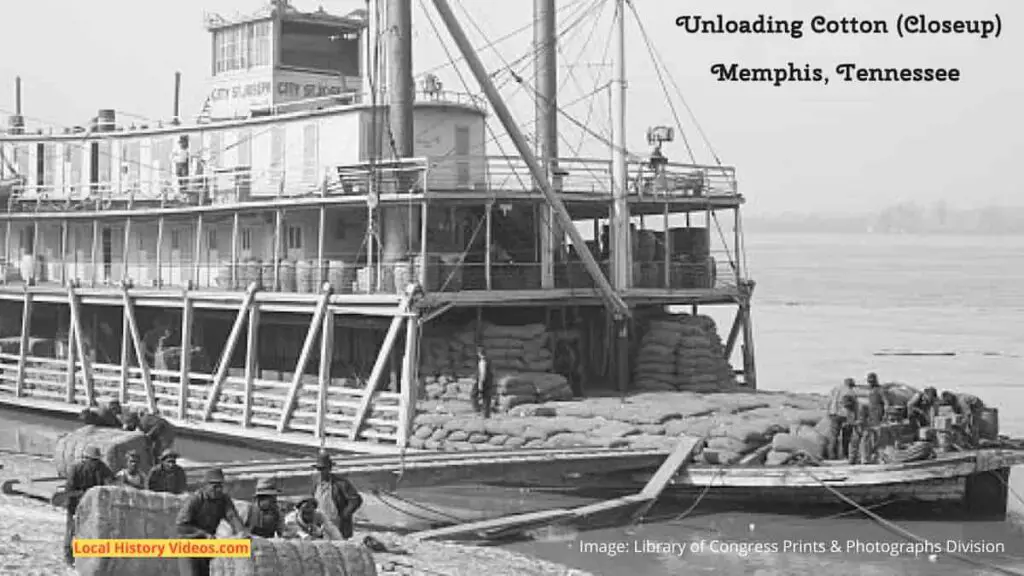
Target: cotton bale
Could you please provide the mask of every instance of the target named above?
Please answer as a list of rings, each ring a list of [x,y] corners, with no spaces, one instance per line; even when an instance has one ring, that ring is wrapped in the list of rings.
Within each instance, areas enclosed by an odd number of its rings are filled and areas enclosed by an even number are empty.
[[[103,461],[115,472],[125,465],[125,455],[132,450],[138,452],[140,469],[148,470],[153,464],[145,435],[137,430],[129,432],[114,428],[90,426],[85,426],[57,439],[54,451],[54,463],[59,476],[68,478],[74,465],[80,461],[88,448],[93,447],[99,449]]]
[[[215,558],[211,564],[210,576],[304,576],[308,575],[329,576],[377,576],[376,565],[372,555],[366,547],[353,542],[314,540],[252,538],[252,555],[248,558]]]

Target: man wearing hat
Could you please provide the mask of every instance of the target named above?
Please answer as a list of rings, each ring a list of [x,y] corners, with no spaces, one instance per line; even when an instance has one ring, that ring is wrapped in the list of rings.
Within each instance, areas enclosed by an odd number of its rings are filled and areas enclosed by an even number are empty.
[[[276,488],[272,479],[264,478],[258,481],[253,501],[249,508],[245,524],[253,536],[265,538],[286,537],[284,517],[278,505],[277,499],[279,492]]]
[[[190,495],[180,509],[176,520],[177,530],[180,538],[201,539],[213,539],[221,521],[228,522],[240,538],[250,538],[249,533],[239,516],[233,502],[223,489],[224,475],[221,469],[209,469],[204,475],[204,486]],[[211,558],[180,558],[179,568],[181,576],[209,576]]]
[[[107,464],[103,462],[100,450],[94,446],[88,446],[85,451],[81,461],[74,465],[66,481],[67,505],[65,549],[65,559],[68,566],[73,566],[74,562],[72,547],[72,541],[74,537],[74,517],[80,500],[90,488],[110,484],[115,477]]]
[[[336,526],[329,521],[323,513],[318,510],[318,503],[315,497],[310,496],[301,500],[293,511],[289,513],[285,520],[286,529],[289,536],[301,539],[343,540],[342,534]]]
[[[353,517],[362,504],[361,496],[353,484],[346,478],[340,475],[332,474],[333,461],[326,451],[320,450],[315,467],[318,473],[314,481],[313,496],[317,502],[319,508],[330,523],[336,527],[344,539],[351,538],[354,532]]]
[[[174,450],[167,449],[161,454],[159,463],[154,466],[149,473],[146,483],[147,490],[157,492],[167,492],[175,494],[183,494],[187,488],[187,481],[184,469],[177,465],[178,454]]]

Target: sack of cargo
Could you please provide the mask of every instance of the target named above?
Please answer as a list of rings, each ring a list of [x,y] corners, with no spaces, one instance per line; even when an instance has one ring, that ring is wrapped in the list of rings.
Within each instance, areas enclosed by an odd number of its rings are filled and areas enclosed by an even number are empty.
[[[704,463],[711,465],[721,465],[726,466],[735,464],[742,458],[742,454],[737,452],[721,450],[705,449],[701,454],[701,458]]]
[[[804,452],[818,458],[822,457],[822,452],[823,446],[813,439],[798,436],[786,433],[775,435],[772,441],[772,448],[774,451],[791,453]]]
[[[73,466],[80,461],[87,448],[92,447],[98,448],[104,462],[115,472],[121,469],[125,463],[125,455],[131,450],[138,452],[140,469],[147,470],[154,465],[144,433],[136,431],[128,432],[114,428],[86,426],[60,438],[55,445],[54,461],[58,475],[65,478],[69,476]]]
[[[784,465],[793,457],[793,453],[784,452],[780,452],[772,450],[767,453],[765,460],[765,466],[780,466]]]

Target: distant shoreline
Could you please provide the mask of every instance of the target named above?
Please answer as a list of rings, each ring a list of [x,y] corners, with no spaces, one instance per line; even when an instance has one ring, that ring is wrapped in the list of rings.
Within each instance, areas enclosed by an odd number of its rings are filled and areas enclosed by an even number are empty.
[[[759,233],[911,235],[944,236],[1024,236],[1024,206],[985,206],[966,208],[952,208],[941,202],[927,206],[912,204],[900,204],[883,208],[875,213],[803,213],[789,212],[760,215],[747,215],[744,219],[744,227],[748,232]]]

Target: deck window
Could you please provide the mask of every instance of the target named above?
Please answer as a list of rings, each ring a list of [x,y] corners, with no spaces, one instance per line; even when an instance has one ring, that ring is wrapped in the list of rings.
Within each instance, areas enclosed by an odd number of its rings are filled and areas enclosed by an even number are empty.
[[[214,75],[232,71],[249,69],[268,66],[272,63],[271,34],[272,29],[269,21],[247,23],[215,31],[213,35],[214,49]]]
[[[130,191],[137,190],[140,181],[141,165],[141,142],[137,141],[121,141],[121,185],[123,190]]]
[[[172,251],[181,249],[181,237],[179,229],[173,229],[171,232],[171,249]]]
[[[240,129],[237,134],[237,165],[240,167],[247,167],[251,165],[252,145],[252,138],[253,134],[251,129]]]
[[[318,127],[315,122],[303,126],[303,173],[302,178],[304,183],[312,183],[316,181],[317,177],[318,153]]]
[[[207,249],[210,251],[214,251],[218,250],[218,237],[216,229],[212,229],[207,232]]]
[[[456,162],[456,186],[468,186],[470,182],[470,168],[468,158],[466,158],[470,152],[470,139],[469,128],[465,126],[455,126],[455,155],[461,157]]]
[[[241,250],[247,251],[251,250],[251,232],[249,228],[243,228],[240,233],[239,237],[240,245]]]
[[[359,76],[359,42],[357,34],[338,27],[321,24],[285,21],[281,23],[280,41],[281,45],[281,65],[310,70],[325,71],[346,76]]]
[[[302,229],[297,226],[289,226],[287,230],[287,249],[292,250],[302,249]]]
[[[214,69],[215,73],[223,73],[240,69],[241,61],[239,48],[241,33],[241,27],[236,26],[215,31],[214,35],[215,51],[215,60]]]

